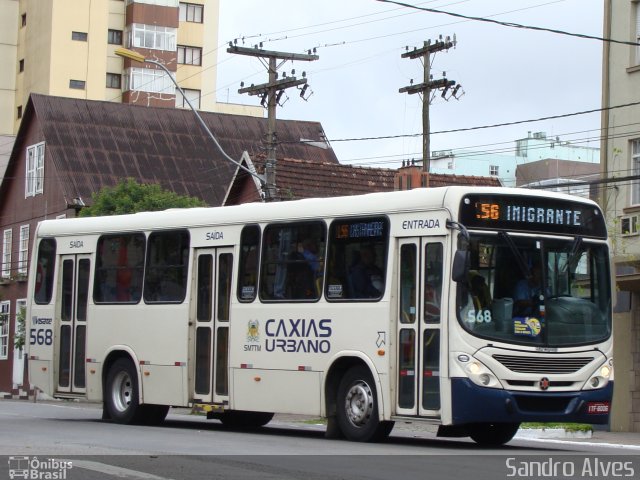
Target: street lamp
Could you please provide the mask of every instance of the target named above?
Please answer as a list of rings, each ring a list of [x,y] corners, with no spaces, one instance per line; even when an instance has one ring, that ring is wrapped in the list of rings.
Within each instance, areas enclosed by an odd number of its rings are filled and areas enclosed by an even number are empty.
[[[170,72],[163,63],[148,59],[139,53],[122,47],[115,48],[115,54],[121,57],[142,63],[150,63],[158,66],[166,73],[189,106],[195,115],[201,126],[205,131],[225,158],[255,178],[259,181],[264,199],[268,201],[273,199],[269,195],[270,190],[267,186],[266,181],[264,177],[252,171],[237,161],[231,158],[223,149],[200,115]]]

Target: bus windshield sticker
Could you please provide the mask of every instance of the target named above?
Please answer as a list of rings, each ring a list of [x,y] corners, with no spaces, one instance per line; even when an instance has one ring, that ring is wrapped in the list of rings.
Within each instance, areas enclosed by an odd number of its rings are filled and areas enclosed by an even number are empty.
[[[516,317],[513,319],[514,323],[514,334],[517,335],[532,337],[536,337],[540,334],[542,329],[540,320],[536,318],[532,317]]]

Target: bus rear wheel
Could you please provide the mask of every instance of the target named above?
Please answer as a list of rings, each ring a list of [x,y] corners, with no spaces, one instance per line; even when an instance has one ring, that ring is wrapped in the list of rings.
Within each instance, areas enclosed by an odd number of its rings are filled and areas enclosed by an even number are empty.
[[[477,424],[472,424],[467,426],[467,430],[471,438],[477,443],[482,446],[500,446],[505,444],[511,440],[515,435],[521,423],[479,423]]]
[[[110,368],[107,374],[105,386],[104,405],[108,418],[111,418],[115,423],[126,424],[139,423],[142,418],[142,410],[139,401],[139,394],[137,378],[137,373],[131,361],[127,359],[121,358],[116,360]]]
[[[365,366],[357,366],[349,369],[343,377],[338,387],[337,400],[337,410],[336,414],[339,427],[344,436],[349,440],[365,442],[380,441],[389,435],[393,427],[393,422],[380,422],[378,414],[378,405],[376,389],[372,375]]]

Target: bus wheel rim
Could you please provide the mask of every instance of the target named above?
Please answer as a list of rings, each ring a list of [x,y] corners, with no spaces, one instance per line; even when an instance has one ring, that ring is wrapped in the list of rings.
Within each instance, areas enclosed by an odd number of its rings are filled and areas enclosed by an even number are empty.
[[[112,393],[113,404],[118,411],[123,412],[129,408],[133,394],[133,386],[130,375],[125,372],[119,372],[113,382]]]
[[[350,387],[345,398],[345,408],[348,419],[355,427],[363,427],[369,420],[373,411],[373,394],[368,384],[363,381],[359,381]]]

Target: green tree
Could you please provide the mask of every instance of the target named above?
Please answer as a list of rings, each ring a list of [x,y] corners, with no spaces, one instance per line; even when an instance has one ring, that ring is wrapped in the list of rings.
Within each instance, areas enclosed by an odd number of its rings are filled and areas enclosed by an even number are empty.
[[[115,187],[105,187],[92,195],[92,205],[84,208],[79,212],[81,217],[108,215],[117,215],[147,211],[155,211],[173,208],[206,207],[206,203],[199,199],[194,197],[178,195],[174,192],[163,189],[159,184],[140,184],[131,178],[119,182]]]
[[[26,330],[26,308],[23,306],[21,306],[18,311],[16,317],[18,323],[18,327],[14,339],[14,345],[16,349],[22,350],[25,344]]]

